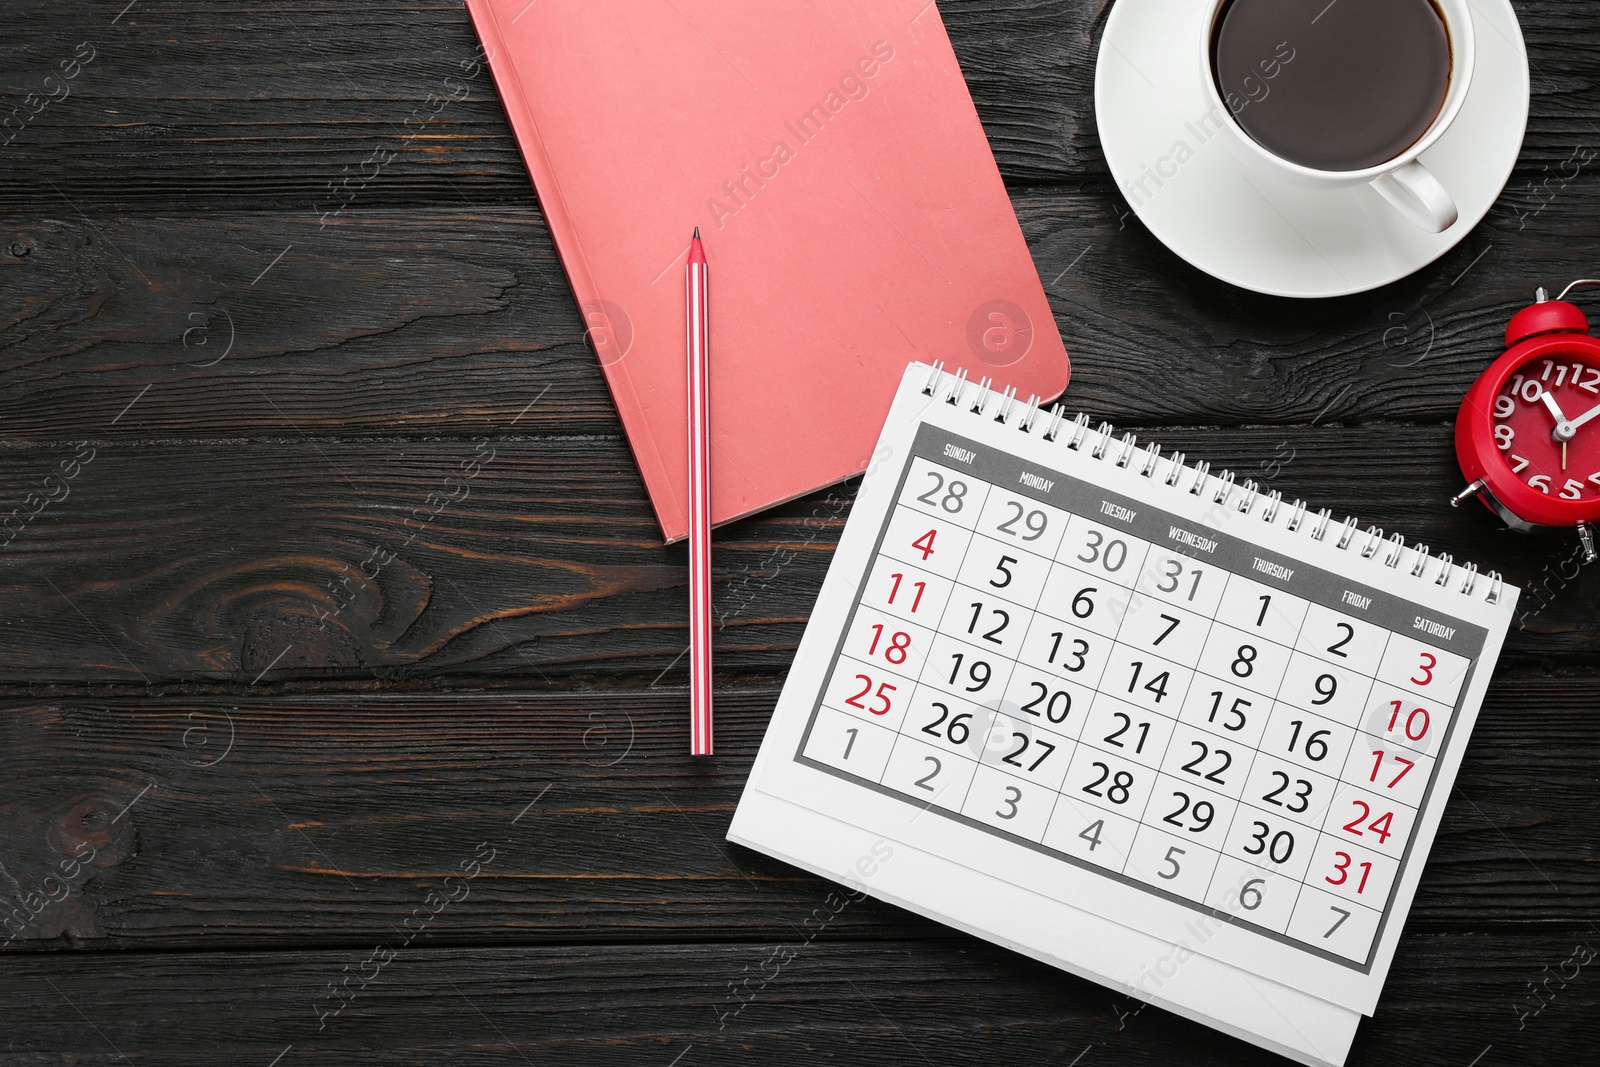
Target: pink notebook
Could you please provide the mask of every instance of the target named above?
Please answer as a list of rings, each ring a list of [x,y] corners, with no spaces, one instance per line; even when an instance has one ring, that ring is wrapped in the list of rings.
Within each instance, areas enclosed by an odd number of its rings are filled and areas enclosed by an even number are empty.
[[[935,360],[977,368],[1000,388],[1053,399],[1066,386],[1070,366],[1038,277],[935,5],[927,0],[785,0],[783,4],[733,5],[721,0],[466,0],[667,541],[686,534],[685,311],[683,268],[690,234],[699,226],[710,262],[712,494],[715,521],[725,523],[863,471],[908,361]]]

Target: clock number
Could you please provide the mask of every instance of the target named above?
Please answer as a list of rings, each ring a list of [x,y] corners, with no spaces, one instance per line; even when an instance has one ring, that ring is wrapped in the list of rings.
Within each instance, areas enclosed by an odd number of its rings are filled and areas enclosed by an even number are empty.
[[[1575,369],[1574,378],[1574,383],[1577,387],[1593,394],[1600,393],[1600,369],[1583,367]],[[1580,372],[1590,376],[1580,383],[1576,380]]]
[[[1528,479],[1527,483],[1530,488],[1534,488],[1547,495],[1550,493],[1550,476],[1543,474],[1532,476]]]
[[[1037,540],[1045,531],[1047,524],[1047,517],[1041,510],[1026,511],[1022,504],[1010,500],[1007,505],[1017,512],[1009,519],[997,527],[998,531],[1014,537],[1019,536],[1025,541]],[[1019,535],[1015,528],[1015,524],[1020,519],[1024,519],[1024,524],[1029,533]]]
[[[1527,379],[1515,390],[1524,402],[1530,404],[1540,403],[1544,390],[1539,381],[1534,379]]]
[[[1519,473],[1529,465],[1529,461],[1525,458],[1512,452],[1510,459],[1513,473]]]
[[[948,513],[955,514],[962,509],[964,497],[968,488],[966,483],[957,479],[951,479],[944,496],[936,502],[934,499],[941,490],[946,488],[943,476],[935,471],[928,471],[929,476],[934,479],[934,485],[925,493],[917,497],[917,501],[931,506],[937,506]]]
[[[1560,389],[1566,381],[1566,362],[1559,366],[1555,365],[1555,360],[1545,360],[1544,365],[1544,373],[1539,374],[1539,381],[1544,382],[1550,381],[1550,371],[1555,370],[1555,388]],[[1571,363],[1571,370],[1573,370],[1573,385],[1578,384],[1578,371],[1583,369],[1576,363]]]
[[[1582,494],[1584,487],[1583,483],[1575,479],[1568,478],[1565,482],[1560,495],[1562,499],[1575,500],[1581,499]]]
[[[1515,401],[1509,396],[1502,395],[1496,398],[1494,409],[1494,417],[1503,419],[1511,416],[1515,410]]]
[[[1510,450],[1515,434],[1510,426],[1503,424],[1499,424],[1494,427],[1494,434],[1498,448],[1503,451]]]

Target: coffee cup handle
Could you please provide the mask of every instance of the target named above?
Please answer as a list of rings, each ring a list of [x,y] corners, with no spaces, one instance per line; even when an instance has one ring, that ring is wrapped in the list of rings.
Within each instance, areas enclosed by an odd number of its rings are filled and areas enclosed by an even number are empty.
[[[1458,213],[1455,203],[1443,186],[1420,162],[1414,160],[1390,172],[1379,176],[1371,182],[1372,187],[1403,215],[1421,228],[1434,233],[1443,232],[1457,221]]]

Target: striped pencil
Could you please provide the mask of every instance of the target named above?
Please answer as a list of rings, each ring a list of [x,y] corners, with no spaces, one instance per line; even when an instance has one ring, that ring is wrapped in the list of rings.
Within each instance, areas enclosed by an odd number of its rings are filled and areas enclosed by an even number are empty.
[[[708,267],[697,227],[690,248],[686,269],[689,494],[690,648],[691,755],[708,756],[713,753],[711,584],[710,565],[711,539],[709,395],[708,383],[709,333]]]

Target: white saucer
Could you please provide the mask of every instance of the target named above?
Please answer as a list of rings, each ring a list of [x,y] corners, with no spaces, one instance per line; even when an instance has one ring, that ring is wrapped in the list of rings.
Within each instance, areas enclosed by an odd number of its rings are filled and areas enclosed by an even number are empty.
[[[1247,169],[1217,133],[1200,124],[1206,110],[1197,39],[1208,5],[1192,0],[1118,0],[1108,19],[1098,56],[1095,87],[1097,122],[1103,148],[1118,189],[1150,231],[1176,254],[1204,272],[1238,286],[1268,294],[1296,297],[1328,297],[1370,290],[1410,274],[1452,249],[1484,217],[1505,185],[1519,153],[1529,111],[1529,69],[1520,28],[1508,0],[1472,0],[1477,56],[1473,79],[1458,118],[1422,159],[1455,198],[1460,218],[1442,234],[1430,234],[1408,221],[1368,186],[1332,191],[1300,189]]]

